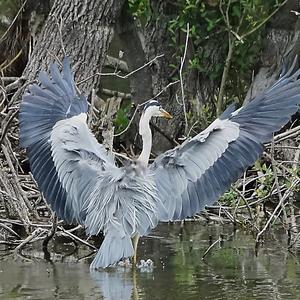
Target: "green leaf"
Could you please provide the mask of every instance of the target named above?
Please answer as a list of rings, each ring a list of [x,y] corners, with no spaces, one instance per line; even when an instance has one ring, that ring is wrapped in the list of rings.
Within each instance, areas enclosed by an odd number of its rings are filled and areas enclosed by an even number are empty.
[[[240,19],[241,15],[241,10],[239,5],[234,5],[232,8],[233,12],[232,15],[235,16],[239,17]]]

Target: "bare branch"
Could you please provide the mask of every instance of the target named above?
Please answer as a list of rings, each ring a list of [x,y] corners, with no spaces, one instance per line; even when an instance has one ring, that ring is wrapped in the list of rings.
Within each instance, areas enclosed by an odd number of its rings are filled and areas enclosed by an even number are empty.
[[[13,26],[17,19],[20,14],[25,6],[27,2],[27,0],[25,0],[21,6],[13,20],[10,25],[1,37],[0,40],[1,43],[5,38],[8,33]]]
[[[182,103],[184,115],[185,121],[185,135],[187,135],[188,131],[188,124],[186,108],[185,97],[184,89],[183,76],[183,69],[186,57],[187,50],[189,37],[189,23],[187,23],[186,34],[186,38],[184,52],[183,57],[181,57],[181,63],[179,72],[180,80],[181,91],[182,99]]]
[[[161,55],[158,55],[151,60],[145,64],[136,69],[125,75],[119,75],[120,71],[116,72],[108,73],[97,73],[90,76],[86,78],[85,79],[78,82],[77,85],[79,85],[91,79],[96,76],[115,76],[122,79],[125,79],[129,77],[146,67],[150,65],[156,60],[164,56],[164,54],[159,54]]]

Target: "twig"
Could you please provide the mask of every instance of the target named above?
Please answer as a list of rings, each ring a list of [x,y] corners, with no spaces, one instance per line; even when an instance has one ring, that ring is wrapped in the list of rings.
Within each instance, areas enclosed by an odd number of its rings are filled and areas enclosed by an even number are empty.
[[[108,89],[102,88],[101,91],[104,95],[117,97],[121,97],[122,99],[129,100],[133,97],[132,96],[130,93],[125,93],[121,92]]]
[[[9,63],[3,66],[3,64],[0,66],[1,70],[0,68],[1,73],[3,71],[13,64],[21,55],[23,51],[22,48],[14,57]]]
[[[275,146],[274,144],[274,149],[286,149],[295,150],[299,150],[299,147],[292,146],[280,145]],[[272,146],[266,146],[266,148],[270,148]]]
[[[6,230],[13,235],[19,238],[20,238],[19,234],[18,234],[12,229],[8,226],[2,223],[0,223],[0,227],[4,228]]]
[[[24,224],[24,223],[18,220],[10,219],[4,219],[0,218],[0,222],[5,223],[16,225],[23,226]]]
[[[190,128],[187,134],[186,138],[187,140],[190,136],[194,128],[199,122],[200,121],[195,121]]]
[[[89,247],[95,250],[97,250],[97,248],[86,241],[83,240],[78,237],[70,232],[64,229],[63,227],[59,226],[58,229],[61,230],[61,231],[75,240],[76,240]]]
[[[22,76],[22,77],[17,78],[15,81],[5,86],[5,90],[7,94],[8,93],[12,90],[13,90],[18,87],[20,87],[20,84],[24,84],[24,81],[26,81],[26,77]]]
[[[27,2],[27,0],[25,0],[21,6],[13,20],[10,25],[1,37],[0,40],[0,42],[2,42],[10,30],[13,26],[18,17],[25,6]]]
[[[294,206],[293,204],[295,201],[294,197],[294,193],[291,193],[291,196],[290,196],[288,201],[289,205],[290,216],[289,217],[289,227],[288,231],[289,239],[289,245],[291,245],[293,246],[296,242],[299,236],[299,232],[296,219]],[[300,144],[299,144],[294,156],[294,162],[292,165],[292,171],[296,173],[298,169],[297,163],[299,162],[300,150]]]
[[[19,103],[15,101],[20,100],[21,96],[24,92],[24,91],[29,85],[37,82],[37,80],[31,80],[26,82],[20,87],[19,88],[14,94],[11,98],[10,103],[9,101],[8,107],[12,108],[11,106],[16,103]]]
[[[66,230],[70,233],[71,232],[77,231],[76,230],[84,228],[83,227],[83,226],[79,224],[80,225],[78,225],[75,227],[68,230]]]
[[[63,19],[60,13],[60,23],[58,20],[57,16],[53,15],[54,19],[55,17],[55,22],[58,28],[59,35],[60,39],[61,48],[64,55],[65,57],[66,55],[66,53],[63,41],[62,29],[63,25]]]
[[[92,124],[94,113],[95,102],[96,96],[96,92],[94,88],[92,89],[91,98],[91,104],[89,108],[88,119],[88,125],[90,129]]]
[[[280,134],[274,136],[274,140],[275,142],[279,142],[289,138],[292,138],[297,136],[300,135],[300,125],[295,127],[294,128]],[[270,144],[265,144],[268,146],[272,145],[269,143]]]
[[[299,231],[293,241],[289,244],[288,249],[291,249],[297,242],[300,236],[300,232]]]
[[[229,71],[235,43],[234,39],[232,39],[232,35],[230,22],[228,13],[231,2],[230,0],[228,1],[226,12],[226,17],[222,9],[222,1],[220,1],[220,3],[219,8],[221,12],[228,31],[228,50],[227,55],[224,66],[222,76],[219,92],[218,94],[216,108],[217,106],[217,115],[220,115],[223,109],[223,104],[224,106],[223,100],[225,87]]]
[[[166,132],[167,131],[162,130],[159,126],[155,125],[151,120],[150,123],[151,127],[152,127],[163,136],[174,146],[178,145],[178,144],[173,137],[168,135]]]
[[[156,60],[164,56],[164,54],[159,54],[161,55],[158,55],[143,65],[136,69],[125,75],[120,75],[119,73],[121,72],[102,73],[100,71],[98,74],[98,72],[78,82],[77,85],[79,85],[95,77],[96,76],[115,76],[122,79],[125,79],[131,76],[137,72],[141,70],[151,64]]]
[[[229,0],[227,6],[225,15],[222,8],[222,1],[220,1],[219,8],[224,20],[228,33],[228,50],[224,68],[223,69],[222,77],[219,91],[217,101],[217,115],[220,115],[223,109],[224,104],[223,100],[225,88],[226,83],[230,67],[236,40],[243,42],[243,39],[253,33],[266,23],[287,1],[287,0],[283,2],[264,20],[252,29],[245,33],[240,35],[239,31],[243,21],[244,13],[242,16],[236,31],[232,30],[229,17],[229,9],[231,4],[231,0]]]
[[[167,89],[171,86],[176,84],[180,82],[180,80],[175,80],[177,81],[171,82],[166,86],[159,92],[153,97],[154,99],[158,97],[160,95]]]
[[[137,105],[135,110],[128,124],[124,130],[119,133],[112,135],[115,137],[119,136],[123,134],[128,130],[132,123],[137,112],[139,108],[142,104],[138,104],[140,105]]]
[[[214,242],[210,245],[203,255],[201,259],[204,260],[204,259],[210,251],[217,243],[222,241],[222,239],[219,235],[219,238]]]
[[[265,225],[263,229],[257,234],[256,239],[256,243],[258,243],[261,236],[266,230],[269,226],[273,218],[276,214],[280,207],[281,208],[282,206],[284,201],[286,200],[290,193],[293,187],[300,183],[299,182],[298,180],[295,180],[292,184],[290,188],[286,191],[284,195],[281,199],[268,220]]]
[[[104,64],[104,66],[111,67],[115,69],[116,67],[121,71],[125,73],[129,73],[129,69],[128,68],[127,63],[119,58],[117,58],[107,55]]]
[[[17,81],[22,77],[2,77],[0,78],[3,83],[8,82],[13,82]]]
[[[20,252],[25,245],[29,243],[36,237],[45,232],[45,230],[40,228],[38,228],[34,230],[31,235],[30,235],[20,244],[13,250],[16,252]]]
[[[3,129],[1,130],[0,145],[2,144],[7,132],[10,125],[14,118],[18,115],[19,111],[19,110],[14,111],[16,112],[12,112],[8,120],[8,121],[3,124]]]
[[[267,16],[265,20],[264,20],[252,29],[244,34],[242,36],[241,34],[241,39],[243,39],[257,30],[261,27],[267,22],[269,21],[271,17],[277,13],[281,7],[282,7],[286,4],[288,0],[286,0],[282,2],[271,14]]]
[[[189,36],[189,23],[187,23],[186,34],[185,46],[184,51],[183,57],[180,58],[181,62],[179,73],[181,90],[182,102],[183,109],[185,121],[185,135],[187,135],[188,129],[188,122],[186,109],[185,96],[184,90],[183,75],[183,69],[186,57],[188,44]]]
[[[277,169],[274,157],[274,134],[272,139],[271,146],[271,160],[274,177],[275,184],[278,192],[279,202],[282,203],[283,203],[282,199],[282,195],[278,179],[278,176]],[[283,213],[284,219],[285,225],[287,221],[287,217],[286,212],[282,206]]]
[[[233,187],[232,187],[235,192],[239,194],[239,195],[243,200],[246,206],[251,220],[253,220],[254,219],[252,214],[250,206],[247,200],[243,194],[237,189]],[[236,214],[236,210],[238,209],[238,206],[235,208],[234,215]]]
[[[1,145],[1,147],[7,162],[9,167],[11,171],[13,176],[14,182],[16,186],[14,186],[15,190],[17,191],[19,195],[23,200],[19,199],[19,202],[22,203],[22,208],[26,210],[22,212],[25,213],[25,220],[28,224],[29,223],[28,212],[28,208],[31,209],[32,209],[31,203],[29,201],[21,187],[19,183],[18,177],[12,162],[6,147],[3,145]]]
[[[133,159],[128,156],[125,155],[114,151],[112,151],[113,155],[118,156],[116,157],[120,157],[126,160],[133,161]]]

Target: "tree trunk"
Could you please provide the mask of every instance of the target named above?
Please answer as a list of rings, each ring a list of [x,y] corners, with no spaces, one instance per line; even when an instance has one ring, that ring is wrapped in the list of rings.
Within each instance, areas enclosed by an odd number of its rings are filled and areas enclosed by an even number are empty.
[[[261,65],[247,94],[245,101],[246,103],[272,85],[278,77],[280,71],[283,63],[290,66],[296,54],[300,55],[300,43],[299,36],[300,30],[298,17],[290,11],[299,11],[300,8],[299,1],[295,0],[291,0],[286,3],[267,24],[264,48],[261,58]]]
[[[124,58],[129,68],[129,72],[137,69],[142,66],[147,62],[143,47],[143,39],[142,34],[139,30],[132,15],[131,15],[129,11],[128,3],[126,0],[126,4],[123,7],[118,26],[118,32],[121,43],[124,50]],[[130,77],[130,83],[132,99],[133,103],[136,105],[140,104],[148,100],[153,96],[152,91],[152,80],[151,75],[148,68],[144,68],[137,72]]]
[[[23,75],[30,79],[35,78],[39,69],[47,69],[50,63],[65,56],[70,57],[77,82],[84,80],[97,72],[101,72],[102,66],[105,60],[105,56],[114,32],[114,26],[123,6],[124,0],[81,1],[63,0],[65,1],[55,0],[44,27],[38,38],[30,59],[24,71]],[[94,86],[99,82],[99,76],[95,76],[79,85],[80,90],[85,93],[89,93]]]
[[[145,50],[148,61],[149,60],[159,54],[164,54],[164,56],[158,60],[154,62],[151,68],[152,86],[153,95],[155,95],[161,91],[173,80],[173,75],[178,72],[172,68],[170,64],[174,64],[174,49],[171,45],[171,37],[168,28],[168,22],[176,16],[176,7],[167,1],[163,0],[150,0],[151,16],[145,28]],[[174,147],[174,140],[183,135],[184,124],[183,107],[179,102],[182,102],[182,98],[180,92],[180,85],[178,84],[167,89],[158,97],[164,108],[172,114],[174,118],[169,121],[159,118],[153,122],[154,126],[153,135],[153,149],[154,153],[158,153]],[[176,98],[176,91],[178,94],[178,102]]]
[[[50,10],[50,0],[38,1],[40,0],[31,0],[23,1],[11,0],[13,9],[10,10],[11,15],[9,15],[4,17],[2,10],[0,13],[0,27],[7,29],[1,37],[0,46],[0,71],[6,76],[21,76],[22,73],[27,63],[30,49],[31,39],[35,40],[35,36],[48,15]],[[18,17],[12,22],[16,15]]]
[[[124,50],[124,58],[127,63],[129,68],[129,72],[135,70],[162,53],[164,56],[156,60],[150,65],[140,70],[136,73],[130,76],[130,84],[133,104],[137,105],[151,99],[173,81],[174,69],[169,66],[174,62],[174,49],[170,46],[171,42],[171,38],[168,29],[168,21],[175,17],[176,10],[173,9],[173,4],[167,3],[167,1],[154,1],[150,1],[151,11],[148,22],[145,28],[138,27],[137,23],[129,12],[128,5],[124,5],[118,28],[118,34]],[[157,154],[171,148],[177,144],[173,140],[182,134],[183,122],[182,106],[176,100],[175,93],[178,89],[179,85],[178,85],[165,90],[158,98],[164,108],[173,114],[174,119],[168,122],[161,119],[154,120],[152,124],[153,140],[152,153]],[[132,144],[136,147],[135,152],[137,153],[141,151],[141,140],[138,134],[138,130],[139,116],[136,116],[132,125],[126,135],[126,140],[128,148]]]
[[[79,85],[82,92],[88,94],[99,81],[100,76],[90,76],[101,71],[110,42],[113,36],[115,23],[118,18],[125,0],[79,1],[65,0],[63,1],[55,0],[45,24],[37,38],[35,45],[24,71],[23,75],[29,80],[35,79],[39,70],[43,69],[48,70],[50,62],[62,60],[65,55],[70,58],[75,74],[77,81],[83,80],[89,77],[92,79],[85,81]],[[24,221],[24,223],[29,223],[28,211],[32,211],[31,204],[26,197],[26,193],[22,188],[17,177],[18,169],[15,170],[13,163],[8,161],[10,153],[3,156],[3,152],[0,158],[4,157],[4,161],[3,165],[7,166],[13,176],[9,178],[6,173],[0,172],[0,186],[7,194],[0,198],[0,202],[6,201],[8,197],[10,205],[5,206],[7,215],[12,217],[16,217]],[[8,113],[2,124],[8,124],[10,119],[11,122],[7,129],[11,126],[16,126],[15,119],[12,118],[17,111],[7,108]],[[10,105],[15,106],[15,103],[23,92],[26,85],[23,85],[14,95],[10,100]],[[0,132],[3,137],[3,141],[2,150],[6,142],[6,132]],[[11,147],[17,147],[14,140]],[[12,195],[10,199],[7,195]],[[0,166],[2,169],[2,161]]]

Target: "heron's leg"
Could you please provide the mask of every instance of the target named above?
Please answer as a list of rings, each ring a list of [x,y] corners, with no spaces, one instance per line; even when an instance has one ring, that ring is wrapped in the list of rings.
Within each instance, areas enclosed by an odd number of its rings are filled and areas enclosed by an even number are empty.
[[[132,237],[133,246],[134,250],[133,263],[133,265],[136,266],[137,258],[137,250],[138,242],[140,237],[138,233],[136,234]]]

